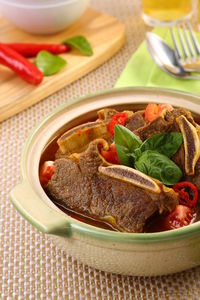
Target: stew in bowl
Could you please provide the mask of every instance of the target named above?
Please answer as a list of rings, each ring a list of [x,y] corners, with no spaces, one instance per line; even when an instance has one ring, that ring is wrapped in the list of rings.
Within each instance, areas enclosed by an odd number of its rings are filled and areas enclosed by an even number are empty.
[[[175,108],[171,105],[150,103],[142,110],[128,110],[118,111],[113,108],[105,108],[98,111],[96,120],[81,124],[67,131],[50,143],[41,158],[39,175],[41,184],[47,194],[58,207],[75,219],[106,229],[125,232],[156,232],[176,229],[194,223],[200,219],[199,208],[198,190],[200,186],[200,130],[198,117],[194,118],[189,110],[182,108]]]
[[[198,97],[154,88],[123,88],[100,93],[72,101],[71,105],[65,103],[53,111],[39,123],[30,135],[24,147],[21,163],[22,180],[9,194],[14,206],[26,220],[50,238],[56,245],[85,264],[104,271],[124,274],[145,276],[167,274],[180,271],[200,265],[200,230],[198,189],[199,159],[198,144],[199,140],[200,108]]]

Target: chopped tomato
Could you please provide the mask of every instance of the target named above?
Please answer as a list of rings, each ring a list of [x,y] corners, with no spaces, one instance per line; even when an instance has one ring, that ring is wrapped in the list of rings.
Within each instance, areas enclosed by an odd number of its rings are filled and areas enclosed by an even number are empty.
[[[101,150],[101,154],[104,158],[107,161],[113,164],[120,164],[119,158],[118,158],[115,145],[113,142],[110,146],[109,150],[107,151],[106,151],[102,149]]]
[[[127,118],[127,114],[123,112],[121,113],[115,114],[111,119],[108,126],[109,131],[112,136],[114,136],[114,129],[115,125],[117,125],[118,124],[123,126],[123,124],[124,126]]]
[[[55,172],[55,165],[53,161],[46,161],[41,167],[39,172],[39,176],[40,182],[43,188],[44,187],[48,184],[48,183],[51,178]]]
[[[160,116],[164,110],[170,111],[174,109],[173,108],[171,105],[167,104],[162,104],[156,105],[158,104],[149,103],[146,108],[144,114],[144,116],[146,121],[151,122]]]
[[[146,108],[145,110],[144,117],[145,115],[145,120],[148,120],[146,121],[151,122],[158,117],[158,105],[156,104],[149,103]]]
[[[175,229],[186,226],[190,224],[194,216],[194,213],[192,209],[186,206],[182,205],[177,205],[173,211],[163,219],[163,222],[165,230]]]

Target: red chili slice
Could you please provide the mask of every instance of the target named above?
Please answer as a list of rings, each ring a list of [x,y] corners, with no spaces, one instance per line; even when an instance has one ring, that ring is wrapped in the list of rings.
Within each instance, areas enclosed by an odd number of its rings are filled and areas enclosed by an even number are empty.
[[[193,208],[195,207],[198,197],[198,190],[196,186],[190,182],[186,181],[182,182],[180,182],[174,185],[173,187],[174,191],[178,193],[179,203],[188,207]]]
[[[115,145],[113,142],[110,146],[109,150],[107,151],[101,149],[101,154],[104,158],[107,161],[113,164],[120,164],[119,158],[118,158]]]
[[[120,125],[124,126],[127,119],[127,114],[123,112],[121,113],[115,114],[111,119],[108,126],[109,132],[110,132],[113,137],[114,135],[114,126],[118,124],[119,125]]]

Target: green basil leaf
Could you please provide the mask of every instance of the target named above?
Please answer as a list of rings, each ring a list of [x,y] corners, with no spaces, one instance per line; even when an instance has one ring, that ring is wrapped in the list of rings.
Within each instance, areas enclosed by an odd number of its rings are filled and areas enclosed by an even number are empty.
[[[91,46],[87,39],[83,36],[79,35],[80,36],[75,36],[67,39],[63,41],[63,44],[66,44],[73,47],[77,49],[83,54],[87,56],[89,56],[93,55],[93,51]]]
[[[134,165],[136,169],[150,176],[159,180],[165,184],[168,185],[172,185],[180,181],[181,178],[183,174],[182,173],[181,169],[171,160],[166,156],[155,151],[149,150],[145,150],[141,155]]]
[[[115,144],[121,145],[128,149],[130,153],[134,151],[135,149],[140,147],[142,145],[142,141],[132,132],[127,128],[121,125],[115,125],[114,130],[114,138]]]
[[[123,146],[116,144],[115,144],[117,155],[119,159],[121,164],[126,166],[130,166],[130,154],[128,150],[128,149]]]
[[[46,76],[49,76],[55,74],[61,70],[66,64],[66,61],[62,58],[56,55],[54,55],[50,53],[47,51],[41,51],[37,54],[36,61],[36,65],[41,72]]]
[[[142,153],[140,149],[141,148],[137,148],[132,152],[131,156],[136,160],[138,160]]]
[[[147,150],[154,150],[160,153],[169,157],[170,158],[171,157],[177,152],[183,141],[182,134],[178,132],[171,132],[167,133],[162,133],[153,135],[149,138],[142,144],[140,148],[141,152],[143,152]]]
[[[131,166],[132,164],[131,160],[130,159],[132,152],[136,149],[140,147],[142,143],[137,136],[128,129],[125,127],[121,125],[115,125],[114,130],[114,140],[116,148],[117,154],[121,164],[128,166]]]

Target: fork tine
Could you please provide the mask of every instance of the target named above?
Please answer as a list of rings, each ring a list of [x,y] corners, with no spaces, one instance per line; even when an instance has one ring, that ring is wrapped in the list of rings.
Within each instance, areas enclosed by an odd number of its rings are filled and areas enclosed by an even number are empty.
[[[194,47],[198,56],[200,56],[200,46],[198,41],[196,37],[192,28],[191,24],[188,22],[187,25],[188,26],[192,41],[193,41]]]
[[[191,41],[189,37],[188,30],[187,32],[185,24],[182,24],[182,28],[184,33],[184,35],[189,51],[192,58],[195,58],[195,53],[191,43]]]
[[[186,48],[183,36],[179,26],[177,26],[177,30],[180,42],[183,52],[185,58],[188,59],[189,57],[187,48]]]
[[[174,28],[170,27],[170,31],[171,35],[175,50],[175,54],[176,54],[178,60],[181,60],[182,59],[180,50],[179,49],[175,36],[174,32]]]

